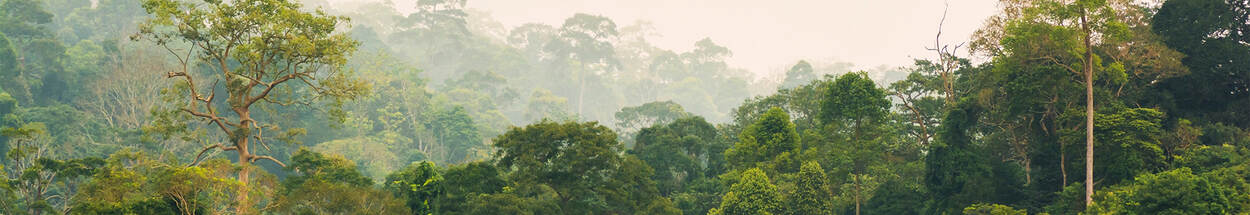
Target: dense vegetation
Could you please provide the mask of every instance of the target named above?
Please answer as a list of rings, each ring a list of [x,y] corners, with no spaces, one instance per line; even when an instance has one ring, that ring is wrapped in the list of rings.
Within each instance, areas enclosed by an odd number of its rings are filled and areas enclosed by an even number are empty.
[[[853,72],[849,63],[799,60],[779,77],[757,78],[724,62],[733,52],[709,39],[697,40],[689,52],[677,52],[656,47],[646,39],[656,33],[646,21],[622,26],[603,16],[576,13],[560,26],[527,24],[508,30],[483,12],[465,9],[466,0],[419,0],[412,9],[376,2],[331,9],[326,1],[254,0],[0,0],[0,152],[0,214],[943,214],[1250,214],[1250,0],[1171,0],[1155,3],[1121,0],[1002,0],[1000,13],[988,19],[965,45],[934,44],[935,59],[916,59],[914,66]]]

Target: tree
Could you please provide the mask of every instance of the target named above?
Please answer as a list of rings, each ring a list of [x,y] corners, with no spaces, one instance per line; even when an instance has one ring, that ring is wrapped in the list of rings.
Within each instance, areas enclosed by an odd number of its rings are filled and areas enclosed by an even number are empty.
[[[304,103],[314,98],[330,99],[331,115],[342,117],[341,111],[333,111],[346,99],[354,99],[367,91],[367,85],[338,69],[358,44],[346,35],[334,31],[346,18],[326,15],[324,11],[305,12],[299,3],[283,0],[209,1],[202,4],[165,0],[144,0],[144,9],[153,16],[140,24],[140,38],[148,39],[168,50],[181,63],[181,70],[168,72],[166,76],[176,82],[169,95],[178,108],[172,112],[180,112],[216,126],[232,142],[228,144],[213,144],[206,147],[200,153],[215,149],[236,152],[240,169],[238,179],[243,185],[238,196],[236,213],[247,213],[252,203],[247,198],[247,184],[252,163],[259,160],[270,160],[284,167],[275,157],[253,154],[251,140],[264,145],[263,130],[281,134],[276,127],[262,122],[252,116],[252,110],[260,104],[287,105]],[[218,109],[218,105],[226,105],[230,114],[224,113]],[[224,103],[215,95],[219,92],[225,93]],[[300,130],[294,129],[287,134],[299,134]]]
[[[717,214],[734,215],[759,214],[778,214],[782,212],[780,197],[776,185],[772,184],[769,178],[763,171],[758,168],[752,168],[747,170],[743,173],[739,182],[734,184],[722,198],[721,207],[712,210],[718,212]]]
[[[808,62],[804,60],[800,60],[788,70],[785,75],[785,79],[782,83],[780,88],[784,89],[788,89],[792,88],[809,83],[818,79],[818,77],[813,70],[812,66]]]
[[[593,75],[597,75],[601,72],[610,72],[619,67],[619,62],[615,59],[612,41],[619,35],[616,23],[606,17],[579,13],[565,20],[559,31],[559,36],[552,42],[548,43],[544,49],[562,59],[575,64],[579,69],[572,75],[578,80],[578,97],[577,114],[582,115],[585,102],[586,80]]]
[[[1094,181],[1094,120],[1095,116],[1094,95],[1095,68],[1106,71],[1123,72],[1123,66],[1117,63],[1111,65],[1109,69],[1104,69],[1101,57],[1096,57],[1094,53],[1098,41],[1108,41],[1117,37],[1122,37],[1127,33],[1124,24],[1116,20],[1116,11],[1104,0],[1078,0],[1074,2],[1052,1],[1045,1],[1037,3],[1037,7],[1028,9],[1026,14],[1039,16],[1039,20],[1054,20],[1052,24],[1068,32],[1066,37],[1056,38],[1062,40],[1080,41],[1074,46],[1066,47],[1068,52],[1057,56],[1042,56],[1056,64],[1063,65],[1069,72],[1082,74],[1086,90],[1086,123],[1086,178],[1085,182],[1086,190],[1086,205],[1092,204],[1092,200]]]
[[[373,188],[373,180],[365,176],[356,169],[356,164],[340,156],[326,155],[302,149],[291,157],[291,165],[286,168],[294,173],[283,182],[276,208],[278,213],[304,214],[308,213],[323,214],[364,214],[409,213],[402,204],[402,200],[395,199],[387,192]]]
[[[34,93],[38,93],[39,87],[43,84],[41,75],[59,70],[60,58],[64,53],[64,46],[51,35],[53,34],[45,28],[51,22],[54,15],[45,10],[43,2],[36,0],[6,0],[0,2],[0,29],[0,34],[4,34],[7,44],[0,46],[1,53],[11,50],[14,61],[0,71],[0,78],[4,78],[5,82],[0,82],[10,94],[24,102],[33,102],[35,98]]]
[[[1159,36],[1166,45],[1183,54],[1181,63],[1188,68],[1190,73],[1165,80],[1159,84],[1160,93],[1174,100],[1168,105],[1173,107],[1175,114],[1187,118],[1204,119],[1242,126],[1250,125],[1244,108],[1239,108],[1250,101],[1250,72],[1250,57],[1244,54],[1250,51],[1250,27],[1246,17],[1250,17],[1250,7],[1244,1],[1230,0],[1171,0],[1163,3],[1151,20],[1151,30]]]
[[[436,30],[442,30],[455,35],[467,35],[469,32],[466,21],[467,16],[463,9],[468,0],[422,0],[417,2],[417,12],[412,14],[408,18],[416,28],[433,32]]]
[[[705,177],[703,167],[708,166],[702,157],[710,156],[712,145],[716,140],[717,132],[713,126],[702,118],[697,116],[678,119],[671,123],[645,128],[635,138],[637,142],[631,152],[637,154],[638,158],[644,161],[656,171],[651,179],[656,181],[661,193],[668,196],[682,190],[686,183]]]
[[[890,103],[886,96],[885,92],[881,89],[868,77],[866,72],[859,72],[845,74],[837,78],[825,91],[820,106],[820,118],[827,123],[839,122],[847,124],[856,129],[856,136],[865,123],[873,123],[883,119],[889,111]]]
[[[829,192],[828,182],[823,170],[818,162],[810,161],[802,165],[798,174],[796,184],[796,189],[793,194],[785,198],[785,211],[789,214],[829,214],[833,213],[831,200],[832,196]]]
[[[1250,209],[1244,208],[1250,198],[1228,185],[1216,183],[1207,177],[1193,174],[1189,168],[1180,168],[1156,174],[1144,174],[1137,177],[1134,182],[1126,186],[1108,189],[1099,193],[1095,196],[1099,201],[1089,207],[1085,212],[1102,214],[1109,213],[1142,214],[1233,214],[1244,213]]]
[[[0,3],[0,11],[5,12],[0,17],[0,31],[12,38],[23,41],[28,41],[33,38],[46,36],[47,32],[43,25],[52,22],[53,14],[49,13],[44,7],[41,1],[35,0],[6,0]]]
[[[1008,206],[1001,205],[997,204],[991,204],[979,203],[967,207],[963,209],[963,214],[970,215],[1028,215],[1024,210],[1017,210]]]
[[[465,109],[459,106],[455,106],[447,110],[441,110],[437,112],[432,122],[429,122],[428,125],[440,143],[449,148],[448,158],[447,161],[453,163],[463,162],[472,159],[470,152],[475,147],[482,145],[480,136],[472,118],[466,113]]]
[[[54,159],[49,152],[50,144],[49,137],[45,135],[46,126],[42,123],[35,123],[23,124],[19,127],[6,127],[0,128],[0,134],[8,139],[7,145],[11,148],[6,154],[8,166],[4,166],[4,178],[0,178],[0,182],[6,182],[3,187],[4,199],[8,200],[8,195],[16,195],[18,202],[4,202],[3,208],[8,213],[42,214],[63,212],[69,210],[69,202],[65,197],[74,195],[75,187],[81,177],[90,175],[104,163],[102,159],[96,158],[71,159],[65,160]]]
[[[949,79],[954,79],[956,75],[953,70],[948,72],[946,68],[936,63],[926,60],[916,60],[911,72],[906,79],[892,83],[888,86],[887,93],[896,98],[899,104],[895,105],[909,115],[910,122],[908,132],[922,145],[929,145],[940,122],[940,114],[946,109],[946,105],[958,95],[949,94],[937,95],[938,92],[942,92],[947,85],[954,85],[954,81]],[[970,64],[964,59],[953,59],[961,60],[962,64]],[[961,69],[968,65],[960,65]]]
[[[443,194],[443,184],[445,180],[442,174],[432,162],[424,161],[426,162],[414,163],[401,170],[388,175],[384,186],[395,195],[403,199],[408,207],[416,214],[428,214],[440,212],[436,206],[440,204],[438,197]]]
[[[186,166],[169,163],[170,161],[152,157],[141,151],[121,149],[107,157],[107,164],[96,170],[89,180],[78,188],[78,193],[72,197],[74,203],[69,211],[70,214],[202,214],[226,213],[231,200],[230,195],[240,184],[231,177],[233,167],[228,160],[222,159],[208,160],[197,166]]]
[[[845,186],[850,189],[843,194],[850,194],[855,208],[855,214],[860,214],[862,203],[868,200],[867,196],[871,194],[877,183],[871,179],[877,178],[869,174],[869,167],[882,162],[881,153],[887,140],[880,130],[886,122],[889,111],[890,103],[886,96],[885,91],[880,88],[864,72],[844,74],[836,79],[824,90],[820,103],[820,118],[827,127],[838,128],[849,128],[850,132],[841,132],[850,136],[846,140],[836,144],[840,150],[834,153],[847,154],[850,159],[850,184]]]
[[[880,185],[880,187],[874,191],[872,198],[865,202],[862,210],[863,214],[867,214],[874,215],[878,214],[885,215],[889,214],[900,215],[916,215],[923,214],[924,209],[916,206],[925,204],[926,194],[921,190],[923,185],[912,183],[905,183],[898,180],[888,180]]]
[[[609,129],[594,122],[579,123],[575,122],[559,123],[545,120],[525,127],[515,127],[495,139],[494,144],[497,149],[496,156],[496,166],[510,171],[512,181],[527,184],[541,184],[552,187],[558,195],[560,207],[565,213],[602,213],[610,210],[603,203],[612,197],[610,192],[619,192],[620,187],[614,187],[611,178],[622,164],[622,159],[618,154],[623,146],[616,141],[617,135]]]
[[[527,122],[537,122],[545,119],[559,121],[572,120],[577,118],[578,116],[568,113],[567,108],[567,98],[552,94],[550,90],[541,89],[535,89],[528,101],[527,107],[524,114]]]
[[[482,195],[496,194],[502,192],[509,182],[505,180],[502,172],[496,167],[490,163],[486,162],[474,162],[466,164],[451,166],[442,174],[442,195],[438,197],[437,201],[432,202],[441,214],[464,214],[469,212],[480,206],[471,204],[470,200]]]
[[[988,181],[992,178],[991,168],[980,148],[973,144],[969,130],[976,125],[982,113],[982,109],[965,98],[954,106],[943,120],[944,124],[939,129],[938,133],[939,141],[931,147],[926,159],[925,186],[930,192],[930,199],[936,200],[929,208],[928,214],[957,213],[965,206],[977,202],[990,200],[995,189]]]
[[[785,173],[797,171],[798,165],[792,156],[797,156],[799,149],[800,138],[794,124],[789,119],[789,115],[780,108],[773,107],[758,120],[739,135],[739,141],[731,148],[725,152],[726,159],[734,169],[743,170],[754,168],[765,168],[774,173]]]
[[[682,106],[671,101],[658,101],[651,102],[637,106],[625,107],[615,113],[616,125],[623,135],[627,137],[632,136],[640,129],[656,125],[667,124],[675,120],[693,115],[685,111]]]
[[[0,32],[0,78],[3,78],[7,80],[14,80],[18,74],[19,67],[17,54],[13,47],[13,45],[6,35]],[[11,84],[8,82],[0,82],[0,84]]]

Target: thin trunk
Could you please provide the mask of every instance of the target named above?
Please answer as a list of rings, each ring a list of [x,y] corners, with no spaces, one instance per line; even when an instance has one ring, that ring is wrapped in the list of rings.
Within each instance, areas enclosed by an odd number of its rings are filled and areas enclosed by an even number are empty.
[[[1061,191],[1063,187],[1067,185],[1066,159],[1065,151],[1064,153],[1065,148],[1063,143],[1060,143],[1060,153],[1059,151],[1060,158],[1061,180],[1062,180],[1060,184],[1060,189]]]
[[[1026,180],[1026,186],[1029,185],[1031,185],[1031,159],[1030,159],[1026,157],[1025,160],[1024,164],[1025,162]]]
[[[585,84],[585,78],[586,74],[584,73],[587,73],[585,65],[581,65],[581,72],[578,77],[579,81],[579,88],[578,93],[579,91],[578,100],[578,116],[583,115],[584,98]]]
[[[1093,83],[1092,52],[1090,29],[1087,22],[1087,18],[1083,9],[1081,16],[1081,24],[1084,31],[1085,60],[1084,64],[1086,91],[1086,148],[1086,178],[1085,182],[1086,196],[1085,200],[1087,206],[1092,204],[1093,185],[1094,139],[1093,133],[1094,131],[1094,118]]]
[[[862,193],[863,192],[860,186],[860,177],[862,177],[862,175],[860,176],[855,177],[855,184],[856,189],[855,200],[855,215],[860,215],[860,209],[861,201],[860,201]]]

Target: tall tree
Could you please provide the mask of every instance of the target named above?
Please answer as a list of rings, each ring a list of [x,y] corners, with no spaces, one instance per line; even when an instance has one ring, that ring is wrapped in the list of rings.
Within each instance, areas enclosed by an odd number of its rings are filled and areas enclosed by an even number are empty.
[[[1094,53],[1095,47],[1099,41],[1104,41],[1127,34],[1124,24],[1116,19],[1116,11],[1108,4],[1107,0],[1077,0],[1073,1],[1045,1],[1038,3],[1038,7],[1027,12],[1044,18],[1038,20],[1051,20],[1055,21],[1054,25],[1069,29],[1080,42],[1078,46],[1070,47],[1069,53],[1081,53],[1076,61],[1062,62],[1059,58],[1052,56],[1042,56],[1048,57],[1057,64],[1064,65],[1070,65],[1066,68],[1071,72],[1083,74],[1086,91],[1086,123],[1086,162],[1085,166],[1086,174],[1086,205],[1092,204],[1092,200],[1094,181],[1094,119],[1095,115],[1094,96],[1094,75],[1096,64],[1101,70],[1101,57],[1096,57]],[[1081,66],[1079,70],[1071,66],[1076,65]],[[1123,70],[1122,64],[1118,69]],[[1110,69],[1114,70],[1116,66]]]
[[[813,69],[811,64],[804,60],[800,60],[788,70],[785,75],[785,79],[780,87],[780,88],[784,89],[788,89],[803,85],[815,80],[818,78]]]
[[[331,16],[320,10],[308,12],[299,3],[283,0],[208,1],[195,3],[172,0],[144,0],[144,10],[154,15],[141,24],[140,33],[132,38],[145,38],[168,50],[181,63],[181,69],[167,72],[165,76],[177,82],[168,95],[180,113],[205,121],[217,128],[229,138],[230,144],[217,143],[204,147],[196,158],[213,149],[236,152],[239,166],[238,179],[243,185],[237,196],[236,213],[248,213],[251,209],[247,184],[252,163],[261,160],[270,160],[281,166],[286,166],[274,157],[253,154],[251,140],[264,144],[263,132],[284,134],[275,126],[260,122],[251,112],[261,104],[283,105],[306,104],[314,99],[325,98],[330,100],[331,116],[343,117],[342,111],[336,111],[345,99],[354,99],[369,90],[364,82],[354,79],[350,73],[338,70],[359,44],[335,29],[347,20],[343,17]],[[225,93],[224,104],[217,96],[218,91]],[[298,129],[292,129],[285,134],[303,133]],[[219,110],[220,105],[225,105],[230,113]]]
[[[577,66],[574,76],[578,82],[577,114],[582,115],[585,102],[585,95],[587,78],[600,73],[613,71],[619,67],[619,63],[616,59],[612,42],[618,37],[617,25],[608,17],[578,13],[564,21],[558,35],[553,42],[547,44],[545,50]]]
[[[603,203],[610,199],[613,192],[620,192],[619,184],[614,183],[612,177],[622,164],[622,159],[618,154],[623,146],[616,140],[617,135],[606,127],[593,122],[582,123],[574,122],[557,123],[550,121],[544,121],[521,128],[515,127],[495,139],[496,153],[496,166],[509,171],[513,180],[519,183],[551,186],[558,195],[560,207],[567,213],[606,213],[609,209]]]
[[[637,133],[640,129],[657,125],[667,124],[675,120],[693,115],[693,114],[685,111],[682,106],[671,101],[658,101],[651,102],[637,106],[625,107],[615,113],[616,125],[618,130],[624,135],[627,142],[631,142],[633,135]]]
[[[863,202],[867,200],[866,196],[871,193],[871,188],[874,183],[868,179],[874,179],[868,174],[869,166],[878,163],[881,159],[881,147],[886,139],[882,137],[882,132],[877,132],[886,121],[890,104],[884,91],[868,78],[866,72],[854,72],[845,74],[837,78],[823,93],[821,101],[820,117],[825,124],[837,128],[849,128],[849,137],[842,147],[851,159],[851,194],[854,200],[855,214],[859,214]]]

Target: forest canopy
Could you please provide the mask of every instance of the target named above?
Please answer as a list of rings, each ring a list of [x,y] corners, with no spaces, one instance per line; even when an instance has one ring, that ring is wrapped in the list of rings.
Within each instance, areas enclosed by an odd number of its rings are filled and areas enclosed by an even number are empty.
[[[919,47],[935,54],[908,65],[862,69],[848,62],[797,59],[767,78],[729,63],[736,52],[709,37],[689,42],[687,51],[659,47],[652,22],[621,23],[601,14],[575,13],[557,24],[529,23],[506,27],[487,12],[467,7],[467,0],[415,0],[408,9],[391,2],[355,2],[346,8],[315,0],[0,0],[0,152],[0,214],[858,214],[1250,214],[1250,0],[1005,0],[964,43],[943,44],[940,19],[933,46]]]

